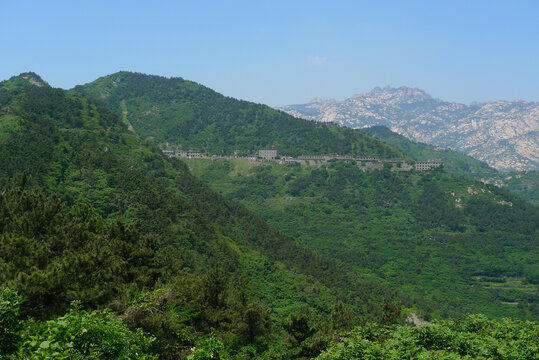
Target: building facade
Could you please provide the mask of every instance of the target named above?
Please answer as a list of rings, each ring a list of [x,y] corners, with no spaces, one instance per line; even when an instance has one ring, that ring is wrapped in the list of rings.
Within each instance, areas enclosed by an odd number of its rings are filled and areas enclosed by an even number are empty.
[[[278,155],[278,150],[274,149],[260,149],[259,152],[259,157],[265,159],[275,159]]]
[[[415,165],[415,170],[420,171],[428,171],[434,168],[440,167],[443,164],[440,162],[416,162]]]

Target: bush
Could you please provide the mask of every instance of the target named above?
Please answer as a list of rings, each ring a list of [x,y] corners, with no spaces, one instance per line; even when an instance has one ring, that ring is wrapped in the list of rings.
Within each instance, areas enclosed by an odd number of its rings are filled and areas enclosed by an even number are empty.
[[[17,354],[19,358],[32,359],[153,359],[156,358],[147,352],[155,338],[146,337],[141,330],[131,331],[109,310],[101,311],[83,311],[75,302],[73,307],[66,315],[54,320],[41,323],[36,332],[29,330]]]
[[[421,327],[399,326],[379,330],[371,325],[356,328],[340,343],[334,345],[316,359],[323,360],[356,359],[465,359],[538,359],[539,349],[539,323],[504,319],[500,321],[488,320],[484,315],[470,315],[463,322],[448,320],[442,321]]]
[[[9,354],[15,351],[20,341],[20,337],[19,332],[21,328],[21,323],[18,319],[20,315],[20,307],[24,299],[13,290],[9,289],[4,289],[0,294],[0,355]]]

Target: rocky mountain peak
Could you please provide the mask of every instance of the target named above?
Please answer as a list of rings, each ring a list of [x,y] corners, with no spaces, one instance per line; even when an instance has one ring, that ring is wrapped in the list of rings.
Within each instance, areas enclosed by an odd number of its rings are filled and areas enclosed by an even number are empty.
[[[382,88],[377,86],[369,92],[361,93],[352,96],[349,100],[356,101],[365,101],[377,103],[391,103],[395,104],[400,103],[414,103],[428,100],[432,100],[432,97],[424,91],[420,89],[403,86],[396,88],[388,86]]]
[[[323,103],[327,101],[319,97],[314,97],[316,98],[311,99],[309,103]]]
[[[415,141],[451,148],[485,162],[499,170],[539,170],[539,141],[537,135],[539,131],[539,102],[513,101],[495,101],[484,103],[475,103],[468,105],[447,102],[433,98],[423,90],[404,86],[396,88],[387,87],[376,87],[369,92],[357,94],[348,99],[334,103],[325,102],[286,106],[281,109],[292,115],[315,121],[330,122],[355,128],[362,128],[369,126],[383,125]]]

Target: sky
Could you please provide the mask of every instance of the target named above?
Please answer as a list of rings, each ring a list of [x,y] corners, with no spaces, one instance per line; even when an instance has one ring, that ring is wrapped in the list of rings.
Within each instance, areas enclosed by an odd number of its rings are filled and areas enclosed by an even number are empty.
[[[452,0],[352,1],[282,1],[278,0],[220,1],[124,0],[58,1],[0,0],[0,81],[25,71],[34,71],[54,87],[69,88],[121,70],[188,79],[202,84],[228,96],[276,106],[309,102],[314,97],[343,99],[378,86],[404,86],[420,88],[435,97],[449,101],[467,103],[474,101],[513,100],[539,101],[539,1]]]

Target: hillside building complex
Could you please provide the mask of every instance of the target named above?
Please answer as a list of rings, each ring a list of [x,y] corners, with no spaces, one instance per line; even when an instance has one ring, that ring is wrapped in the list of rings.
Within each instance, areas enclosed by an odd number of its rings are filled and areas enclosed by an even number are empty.
[[[257,156],[253,155],[247,156],[237,156],[237,150],[233,156],[220,156],[216,155],[208,156],[198,151],[188,150],[166,150],[162,149],[163,153],[170,157],[174,156],[190,158],[231,159],[247,159],[256,162],[262,163],[267,160],[276,161],[282,164],[290,164],[297,163],[302,165],[321,166],[326,165],[328,162],[336,160],[341,161],[355,161],[363,170],[380,170],[384,169],[384,164],[388,164],[393,171],[409,171],[414,169],[417,171],[428,171],[443,165],[443,163],[438,161],[427,161],[412,163],[407,163],[405,159],[399,158],[382,159],[373,156],[355,157],[347,155],[302,155],[297,157],[287,156],[279,156],[278,149],[260,149]]]
[[[440,167],[443,164],[440,162],[416,162],[415,165],[415,170],[420,171],[428,171],[434,168]]]
[[[274,159],[278,157],[278,150],[274,149],[260,149],[259,152],[259,157],[265,159],[269,160]]]

